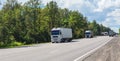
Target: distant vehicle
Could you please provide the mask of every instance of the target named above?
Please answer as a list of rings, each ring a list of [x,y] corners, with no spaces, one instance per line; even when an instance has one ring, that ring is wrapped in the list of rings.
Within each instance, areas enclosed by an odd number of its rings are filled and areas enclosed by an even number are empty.
[[[90,30],[86,30],[85,33],[85,38],[92,38],[93,36],[93,32]]]
[[[115,35],[115,31],[114,33],[111,29],[109,32],[109,36],[112,37]]]
[[[115,36],[118,37],[119,35],[119,33],[116,33]]]
[[[101,32],[101,35],[104,36],[108,36],[109,35],[108,32]]]
[[[72,39],[72,29],[68,28],[53,28],[51,31],[51,42],[54,43],[66,42],[70,42]]]

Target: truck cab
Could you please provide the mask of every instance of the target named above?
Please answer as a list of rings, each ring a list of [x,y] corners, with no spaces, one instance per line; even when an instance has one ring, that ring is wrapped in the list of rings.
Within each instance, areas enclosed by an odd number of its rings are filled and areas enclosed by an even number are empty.
[[[85,33],[85,38],[92,38],[93,36],[93,32],[90,30],[86,30]]]
[[[52,30],[51,33],[51,39],[52,43],[56,42],[60,42],[61,38],[62,38],[61,33],[61,31],[59,30]]]
[[[51,31],[51,42],[54,43],[56,42],[57,43],[68,41],[70,41],[72,38],[72,29],[66,28],[53,28]]]

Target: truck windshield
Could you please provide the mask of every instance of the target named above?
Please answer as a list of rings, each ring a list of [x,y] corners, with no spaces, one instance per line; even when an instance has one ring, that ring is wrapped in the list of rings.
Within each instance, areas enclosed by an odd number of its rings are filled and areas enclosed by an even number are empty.
[[[54,35],[59,35],[60,33],[60,31],[58,30],[55,30],[51,31],[51,34]]]
[[[85,34],[92,34],[90,32],[86,32]]]

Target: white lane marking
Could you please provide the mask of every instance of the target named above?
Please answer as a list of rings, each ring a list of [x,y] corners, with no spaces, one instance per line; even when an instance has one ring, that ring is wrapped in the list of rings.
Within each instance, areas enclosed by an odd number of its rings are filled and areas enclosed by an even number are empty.
[[[85,54],[75,59],[74,61],[81,61],[91,54],[93,53],[100,48],[106,44],[114,38],[111,38],[111,39],[107,41],[101,45],[96,48],[92,50],[91,50]]]

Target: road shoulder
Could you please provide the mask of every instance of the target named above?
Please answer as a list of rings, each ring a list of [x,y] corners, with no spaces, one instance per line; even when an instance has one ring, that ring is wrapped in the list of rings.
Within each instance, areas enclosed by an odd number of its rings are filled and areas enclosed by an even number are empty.
[[[120,38],[120,37],[116,37],[114,38],[104,46],[102,47],[92,54],[84,59],[83,61],[120,61],[120,48],[119,50],[120,44],[120,40],[119,42]]]

